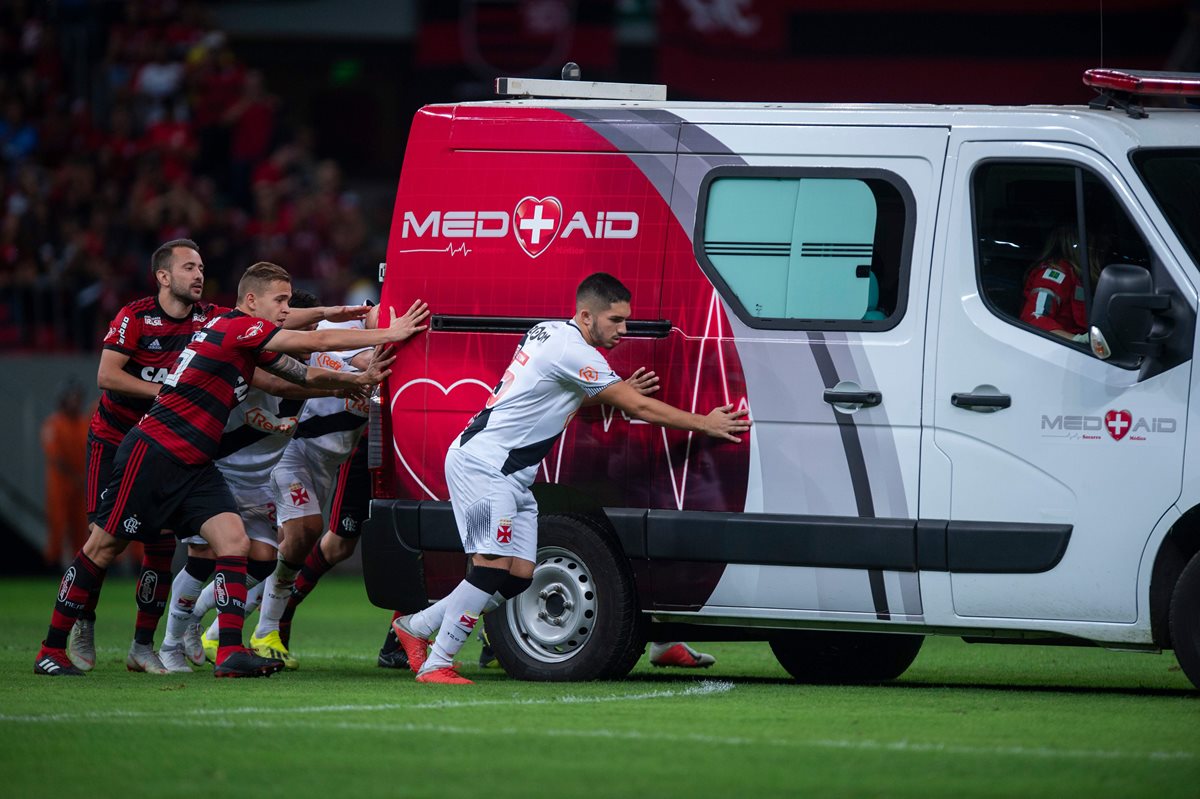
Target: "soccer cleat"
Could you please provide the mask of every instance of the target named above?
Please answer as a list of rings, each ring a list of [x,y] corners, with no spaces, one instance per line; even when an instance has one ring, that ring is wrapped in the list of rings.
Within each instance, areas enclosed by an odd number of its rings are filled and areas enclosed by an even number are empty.
[[[259,677],[265,677],[278,672],[285,668],[283,661],[276,659],[264,658],[245,648],[240,648],[230,654],[219,664],[213,670],[214,677],[240,678]]]
[[[377,660],[377,665],[382,668],[401,669],[407,670],[409,666],[407,655],[401,647],[394,630],[389,626],[384,645],[379,652]]]
[[[202,640],[201,622],[189,622],[184,631],[182,639],[186,658],[194,665],[203,665],[206,660],[206,650]]]
[[[444,667],[418,673],[416,678],[416,682],[429,684],[473,685],[473,681],[463,677],[452,667]]]
[[[169,674],[170,670],[163,664],[158,655],[154,650],[152,645],[134,643],[131,646],[125,662],[127,670],[133,672],[141,672],[159,675]]]
[[[67,654],[71,663],[82,672],[87,672],[94,668],[96,657],[94,635],[95,620],[77,619],[72,627],[68,637]]]
[[[290,653],[282,641],[278,631],[272,631],[260,638],[252,635],[250,639],[250,648],[259,656],[266,659],[274,659],[283,662],[287,669],[294,670],[298,668],[298,662]]]
[[[409,668],[414,672],[419,672],[424,665],[427,657],[428,641],[416,635],[409,630],[405,621],[408,616],[401,616],[392,622],[392,627],[402,648],[407,656]]]
[[[490,645],[490,641],[484,628],[480,626],[479,637],[482,643],[478,664],[480,668],[498,668],[499,664],[496,658],[494,651]]]
[[[164,667],[171,673],[192,673],[191,662],[186,653],[185,644],[181,643],[169,645],[165,644],[160,648],[159,653],[160,660]]]
[[[43,646],[37,655],[33,671],[35,675],[56,677],[71,676],[85,676],[85,672],[73,665],[66,651],[61,649],[51,649]]]
[[[698,652],[683,642],[675,642],[666,644],[651,644],[650,659],[651,666],[659,667],[706,668],[711,666],[715,663],[715,659],[712,655]]]
[[[201,644],[205,659],[215,665],[216,663],[219,646],[218,640],[211,638],[206,633],[201,635]]]

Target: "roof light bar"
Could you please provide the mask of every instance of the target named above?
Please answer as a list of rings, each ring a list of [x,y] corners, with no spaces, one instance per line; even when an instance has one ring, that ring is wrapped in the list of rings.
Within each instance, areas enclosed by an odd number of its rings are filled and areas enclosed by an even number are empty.
[[[1200,74],[1194,73],[1105,69],[1090,69],[1085,72],[1083,78],[1084,84],[1097,90],[1122,92],[1143,96],[1167,96],[1200,97]]]
[[[612,83],[582,81],[502,77],[495,80],[496,95],[523,98],[533,97],[550,98],[593,99],[636,101],[661,101],[666,99],[667,86],[660,84]]]

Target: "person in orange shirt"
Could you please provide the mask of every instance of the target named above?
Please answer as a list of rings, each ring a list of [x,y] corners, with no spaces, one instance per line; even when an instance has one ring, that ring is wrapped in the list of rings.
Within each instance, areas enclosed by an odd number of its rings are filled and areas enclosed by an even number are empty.
[[[48,566],[61,567],[64,549],[64,537],[69,537],[67,554],[77,551],[86,539],[87,527],[85,491],[86,457],[89,416],[83,413],[84,391],[82,385],[74,380],[69,380],[58,397],[58,408],[42,423],[41,438],[46,460],[46,498],[47,538],[44,557]]]

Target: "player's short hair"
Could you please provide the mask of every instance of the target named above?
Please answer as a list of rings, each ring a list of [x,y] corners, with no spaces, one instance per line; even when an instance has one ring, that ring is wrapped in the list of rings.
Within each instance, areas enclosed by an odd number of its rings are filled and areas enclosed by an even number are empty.
[[[289,307],[294,308],[310,308],[319,307],[321,303],[315,294],[304,289],[297,288],[293,290],[289,303]]]
[[[291,284],[291,278],[288,272],[281,266],[267,262],[257,262],[249,267],[238,282],[238,303],[242,302],[249,293],[261,294],[267,290],[272,282],[281,281]]]
[[[161,270],[169,271],[172,264],[173,251],[177,248],[187,248],[199,251],[198,245],[193,240],[182,238],[169,241],[159,246],[151,256],[151,276],[153,277]]]
[[[629,302],[631,298],[631,291],[616,278],[607,273],[597,272],[585,278],[580,284],[576,293],[577,308],[587,304],[598,305],[602,304],[606,309],[616,302]]]

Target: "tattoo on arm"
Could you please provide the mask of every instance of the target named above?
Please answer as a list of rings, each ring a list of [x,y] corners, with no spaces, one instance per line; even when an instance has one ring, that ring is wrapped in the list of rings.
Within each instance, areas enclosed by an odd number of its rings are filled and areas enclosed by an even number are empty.
[[[283,379],[298,385],[304,386],[308,385],[307,375],[308,367],[292,356],[284,354],[277,361],[270,365],[262,367],[267,371]]]

